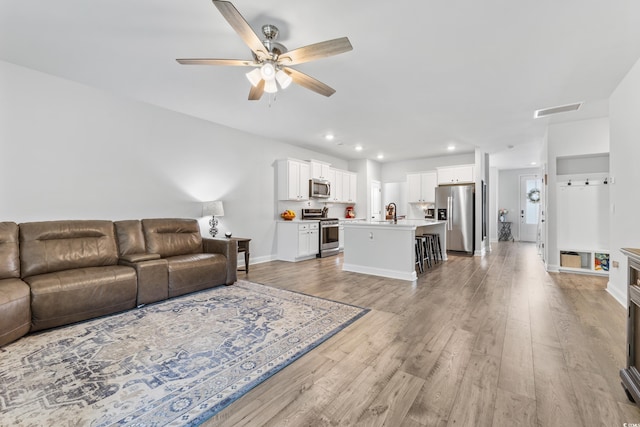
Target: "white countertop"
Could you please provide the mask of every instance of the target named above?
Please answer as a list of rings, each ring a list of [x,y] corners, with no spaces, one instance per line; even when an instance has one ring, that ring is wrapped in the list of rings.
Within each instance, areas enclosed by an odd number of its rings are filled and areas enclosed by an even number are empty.
[[[355,227],[371,227],[405,229],[415,229],[416,227],[427,226],[433,226],[442,224],[446,224],[446,221],[431,220],[423,219],[405,219],[403,220],[398,220],[396,224],[392,220],[380,221],[371,221],[349,222],[345,222],[344,226]]]

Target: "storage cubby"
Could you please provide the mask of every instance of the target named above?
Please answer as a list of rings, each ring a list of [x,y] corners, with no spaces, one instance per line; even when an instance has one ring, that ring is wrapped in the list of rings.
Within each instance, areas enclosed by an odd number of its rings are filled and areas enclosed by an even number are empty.
[[[575,250],[565,249],[567,250],[560,250],[560,271],[604,275],[608,275],[609,271],[609,252],[602,250],[593,251]]]

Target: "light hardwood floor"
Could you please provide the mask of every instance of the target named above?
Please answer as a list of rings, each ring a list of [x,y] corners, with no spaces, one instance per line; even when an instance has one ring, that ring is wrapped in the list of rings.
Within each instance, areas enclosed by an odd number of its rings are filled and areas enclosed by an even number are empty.
[[[620,383],[618,371],[625,363],[626,310],[605,291],[607,279],[594,276],[546,273],[533,244],[503,242],[492,245],[492,252],[483,258],[451,256],[450,260],[420,275],[417,284],[341,271],[342,256],[296,263],[272,262],[252,266],[249,274],[240,278],[369,308],[369,314],[258,386],[207,422],[207,426],[336,426],[347,425],[428,426],[622,426],[626,423],[640,423],[640,410],[628,402]]]

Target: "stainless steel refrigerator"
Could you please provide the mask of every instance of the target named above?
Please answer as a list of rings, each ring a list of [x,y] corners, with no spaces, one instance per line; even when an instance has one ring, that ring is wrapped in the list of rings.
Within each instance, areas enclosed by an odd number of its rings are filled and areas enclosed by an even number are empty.
[[[475,184],[469,184],[467,185],[460,185],[440,186],[436,188],[436,210],[437,220],[447,221],[446,244],[447,251],[463,252],[473,254],[474,250],[475,208]]]

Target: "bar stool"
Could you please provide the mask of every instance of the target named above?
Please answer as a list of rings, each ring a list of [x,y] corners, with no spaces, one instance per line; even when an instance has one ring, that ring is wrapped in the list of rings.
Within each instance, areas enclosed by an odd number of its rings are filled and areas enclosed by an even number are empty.
[[[424,240],[423,236],[415,236],[415,254],[416,262],[414,262],[418,265],[419,271],[420,273],[424,273],[424,257],[423,242],[425,239]]]
[[[429,268],[431,268],[433,263],[432,261],[431,244],[430,239],[425,235],[421,235],[422,239],[423,255],[424,262],[423,263]]]
[[[424,235],[429,241],[429,245],[435,264],[443,260],[442,252],[441,248],[440,239],[440,235],[436,233],[425,233]]]

